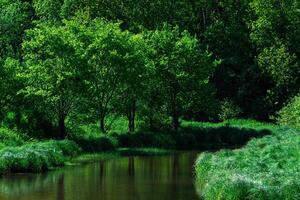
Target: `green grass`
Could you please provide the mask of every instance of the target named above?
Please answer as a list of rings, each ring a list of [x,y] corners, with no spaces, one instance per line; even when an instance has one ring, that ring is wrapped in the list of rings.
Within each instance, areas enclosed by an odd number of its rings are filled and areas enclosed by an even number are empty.
[[[154,148],[121,148],[116,151],[122,156],[156,156],[169,155],[175,152],[171,150],[170,150]]]
[[[117,152],[113,151],[115,152],[103,152],[87,154],[83,154],[71,160],[66,164],[68,164],[72,165],[72,164],[89,163],[93,163],[93,162],[106,160],[113,159],[121,157],[121,155]]]
[[[232,120],[228,120],[221,122],[216,123],[208,122],[203,122],[187,121],[183,120],[180,125],[184,128],[213,128],[228,127],[245,128],[259,130],[265,129],[269,129],[276,128],[276,125],[270,123],[260,122],[255,120],[249,119],[230,119]]]
[[[100,133],[96,126],[85,126],[76,130],[70,134],[68,140],[61,141],[35,142],[23,139],[18,132],[10,130],[6,128],[0,128],[0,137],[2,140],[0,146],[0,174],[15,172],[36,172],[45,171],[66,164],[88,162],[99,160],[104,160],[124,156],[137,156],[166,155],[173,152],[170,150],[161,150],[165,149],[189,150],[212,149],[217,149],[227,147],[234,145],[242,145],[254,137],[260,137],[270,133],[264,129],[270,125],[247,120],[233,120],[217,124],[211,123],[187,122],[183,121],[181,129],[177,132],[173,131],[155,132],[140,131],[133,133],[122,133],[104,134]],[[70,159],[79,155],[79,157],[70,161]]]
[[[198,191],[205,200],[237,200],[244,199],[253,200],[294,199],[300,199],[300,185],[299,181],[300,175],[300,135],[295,129],[283,128],[272,126],[273,134],[260,139],[253,139],[248,145],[241,149],[232,151],[226,150],[215,153],[205,153],[201,154],[197,161],[195,166],[197,178]]]
[[[6,147],[0,150],[0,174],[12,173],[29,172],[39,172],[48,170],[55,167],[62,166],[66,160],[77,155],[80,151],[79,147],[73,142],[65,140],[66,141],[51,141],[34,143],[30,143],[23,145],[19,147]]]
[[[114,159],[122,157],[133,156],[158,156],[169,155],[175,152],[175,151],[153,148],[121,148],[116,150],[107,152],[92,153],[88,154],[83,154],[79,156],[74,158],[68,162],[66,163],[69,165],[84,163],[90,163],[94,162],[99,161]]]

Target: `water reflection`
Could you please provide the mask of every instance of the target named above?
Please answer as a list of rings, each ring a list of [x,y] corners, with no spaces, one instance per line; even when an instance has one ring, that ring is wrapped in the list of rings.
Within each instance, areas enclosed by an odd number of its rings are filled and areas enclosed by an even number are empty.
[[[192,200],[196,200],[197,198],[193,182],[193,172],[192,167],[196,158],[197,154],[192,152],[187,153],[180,153],[171,156],[153,157],[131,157],[73,167],[69,167],[56,171],[45,174],[33,175],[20,175],[5,177],[0,179],[0,200],[36,200],[40,199],[47,200],[80,200],[84,199],[91,200],[95,199],[100,200]]]

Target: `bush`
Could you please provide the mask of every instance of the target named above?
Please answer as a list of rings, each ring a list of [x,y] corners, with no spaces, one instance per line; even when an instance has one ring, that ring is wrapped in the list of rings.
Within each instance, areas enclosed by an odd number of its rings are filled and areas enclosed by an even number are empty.
[[[291,126],[296,128],[300,128],[300,95],[299,95],[295,97],[288,103],[288,104],[279,111],[277,121],[282,125],[286,125]]]
[[[59,166],[63,165],[66,160],[70,157],[73,157],[78,154],[80,150],[78,146],[74,142],[65,140],[66,141],[53,141],[43,142],[28,144],[18,147],[7,147],[1,150],[0,151],[0,174],[12,172],[39,172],[47,170],[50,168]]]
[[[227,99],[221,102],[221,104],[219,118],[219,120],[224,121],[230,119],[232,119],[238,117],[239,113],[240,115],[242,111],[241,108],[236,105],[230,100]]]
[[[9,129],[4,127],[0,127],[0,149],[2,145],[2,147],[9,146],[18,146],[23,144],[24,143],[24,139],[20,136],[20,134],[15,131]]]
[[[117,140],[111,136],[100,133],[99,128],[99,127],[93,124],[91,125],[86,125],[78,127],[74,127],[72,132],[68,135],[69,139],[75,142],[81,147],[83,151],[91,153],[95,152],[108,151],[115,150],[118,145]]]
[[[216,153],[205,153],[201,154],[197,161],[195,166],[197,178],[197,184],[198,190],[201,196],[208,200],[246,199],[250,200],[279,199],[299,199],[300,195],[300,185],[298,181],[300,177],[300,136],[295,130],[289,129],[277,128],[274,134],[260,139],[254,139],[243,149],[231,151],[223,151]]]

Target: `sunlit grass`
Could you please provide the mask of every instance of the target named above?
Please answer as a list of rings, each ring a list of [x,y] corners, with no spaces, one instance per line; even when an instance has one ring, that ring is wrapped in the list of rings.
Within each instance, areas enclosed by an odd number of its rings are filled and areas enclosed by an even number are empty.
[[[76,156],[80,151],[79,147],[72,141],[65,140],[63,141],[50,141],[46,142],[30,143],[23,145],[19,147],[6,147],[0,150],[0,174],[15,172],[39,172],[48,170],[52,168],[64,165],[64,162],[70,158]]]
[[[251,200],[272,199],[300,199],[300,186],[299,182],[300,174],[300,136],[298,132],[293,129],[283,128],[273,126],[273,135],[267,136],[261,139],[254,139],[243,149],[231,151],[227,150],[216,153],[203,153],[198,159],[195,166],[196,170],[198,190],[202,197],[207,200],[247,199]]]

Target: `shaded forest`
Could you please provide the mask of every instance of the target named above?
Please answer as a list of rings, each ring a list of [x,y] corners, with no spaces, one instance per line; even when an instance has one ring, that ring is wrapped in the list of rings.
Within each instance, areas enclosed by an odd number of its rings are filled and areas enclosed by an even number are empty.
[[[300,20],[299,1],[249,0],[184,1],[178,0],[156,1],[88,0],[0,0],[0,7],[0,70],[1,88],[0,92],[1,120],[6,125],[45,136],[59,132],[55,137],[65,138],[68,128],[75,124],[97,123],[102,132],[109,130],[110,121],[121,116],[128,120],[128,131],[135,131],[135,120],[143,121],[143,126],[153,130],[166,126],[178,129],[180,119],[203,121],[221,121],[235,117],[250,118],[266,121],[274,121],[282,113],[281,121],[290,121],[286,109],[278,113],[299,91],[299,60]]]

